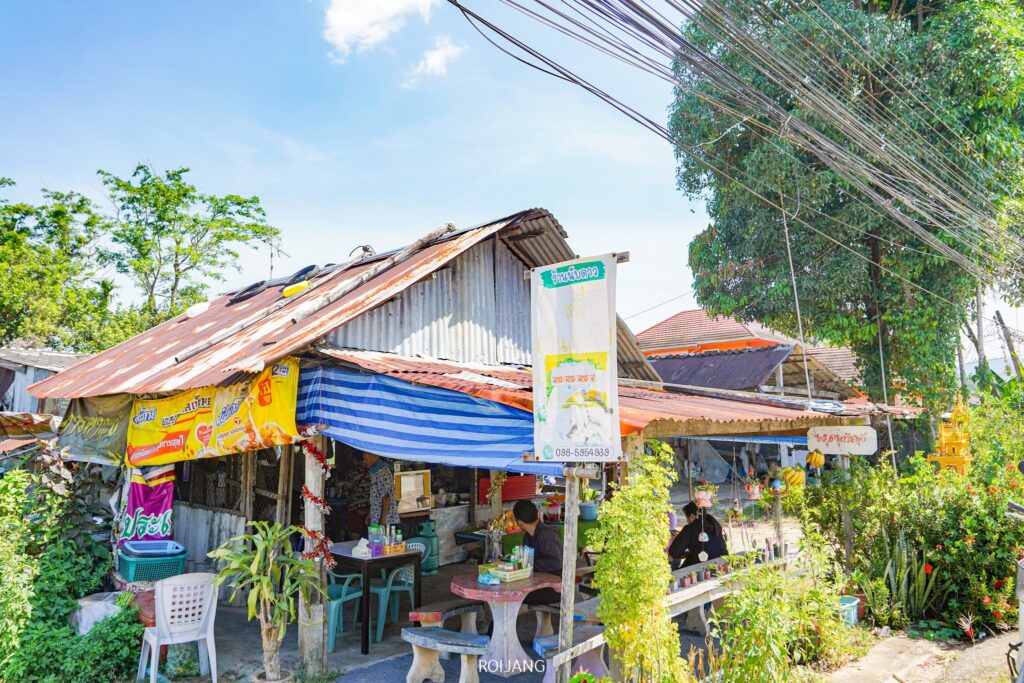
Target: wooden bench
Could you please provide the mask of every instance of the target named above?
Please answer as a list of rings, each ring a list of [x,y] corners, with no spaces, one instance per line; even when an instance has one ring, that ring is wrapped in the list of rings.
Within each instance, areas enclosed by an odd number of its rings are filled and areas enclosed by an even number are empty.
[[[439,655],[443,652],[461,654],[461,666],[459,683],[479,683],[478,658],[485,653],[489,639],[483,635],[456,632],[437,627],[412,627],[402,629],[402,639],[411,644],[413,649],[413,661],[406,678],[406,683],[422,683],[428,679],[436,683],[442,683],[445,679],[445,673],[441,665]]]
[[[533,649],[546,663],[543,683],[553,683],[556,679],[556,668],[560,663],[575,660],[571,668],[571,676],[584,671],[601,680],[609,675],[603,656],[604,649],[603,626],[587,625],[574,628],[572,647],[564,652],[559,651],[558,634],[535,638],[533,642]]]
[[[686,620],[683,626],[684,630],[695,632],[703,636],[707,636],[710,630],[706,608],[708,603],[719,601],[727,592],[713,590],[721,586],[721,582],[716,578],[711,578],[715,585],[709,587],[712,597],[686,612]],[[683,577],[689,574],[698,572],[702,573],[706,570],[713,567],[720,567],[728,564],[728,559],[723,557],[681,568],[671,573],[676,583],[672,593],[683,590],[679,584]],[[670,613],[673,617],[682,614],[682,609],[674,612],[670,607]],[[709,581],[703,580],[694,585],[699,586]]]
[[[449,599],[421,606],[409,613],[410,621],[417,622],[424,627],[443,627],[446,620],[456,616],[461,616],[461,629],[463,633],[477,634],[477,617],[483,613],[484,603],[478,601],[455,597]]]

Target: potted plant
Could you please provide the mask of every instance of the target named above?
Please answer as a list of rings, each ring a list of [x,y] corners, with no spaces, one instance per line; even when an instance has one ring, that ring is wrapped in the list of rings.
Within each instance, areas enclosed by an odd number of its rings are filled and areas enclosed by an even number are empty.
[[[747,495],[747,499],[752,501],[761,500],[762,498],[762,483],[759,479],[751,477],[745,480],[745,488]]]
[[[702,479],[695,488],[695,504],[699,507],[712,507],[717,491],[717,486],[707,481]]]
[[[292,674],[281,670],[279,650],[289,624],[295,619],[297,611],[296,602],[301,594],[307,601],[312,592],[317,591],[326,596],[320,584],[320,573],[313,560],[303,559],[292,551],[290,539],[301,531],[296,527],[258,521],[249,523],[254,533],[235,536],[208,555],[218,561],[221,568],[216,580],[217,586],[227,583],[233,590],[230,598],[234,600],[239,591],[248,591],[248,619],[256,617],[260,623],[264,671],[254,680],[272,682],[293,681]]]
[[[598,510],[601,493],[600,491],[589,486],[581,486],[580,491],[580,520],[587,521],[593,521],[597,519]]]

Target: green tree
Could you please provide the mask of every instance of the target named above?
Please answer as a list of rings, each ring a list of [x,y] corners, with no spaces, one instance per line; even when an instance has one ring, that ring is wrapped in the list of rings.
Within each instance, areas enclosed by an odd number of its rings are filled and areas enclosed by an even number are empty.
[[[105,171],[99,173],[115,208],[114,225],[111,235],[113,246],[103,252],[103,260],[131,279],[144,296],[142,312],[174,314],[204,295],[211,281],[223,280],[223,272],[230,267],[237,267],[238,247],[269,243],[279,235],[279,231],[267,223],[265,213],[258,198],[231,194],[220,196],[201,192],[184,178],[190,169],[182,168],[170,170],[161,175],[145,164],[139,164],[129,178],[121,178]]]
[[[811,339],[851,346],[861,361],[866,388],[873,397],[881,398],[879,335],[885,353],[890,385],[937,402],[949,400],[955,389],[955,355],[961,328],[973,307],[974,279],[891,219],[868,209],[848,182],[789,138],[764,132],[755,116],[741,123],[701,99],[719,91],[704,75],[679,64],[676,71],[691,90],[678,89],[669,126],[678,140],[678,186],[691,196],[705,198],[711,225],[689,245],[698,301],[712,312],[760,321],[795,336],[797,328],[782,220],[787,220],[805,331]],[[844,77],[838,97],[865,116],[882,110],[935,141],[936,127],[946,139],[956,138],[974,161],[967,164],[950,146],[934,145],[937,166],[952,165],[989,194],[1004,228],[1019,240],[1022,233],[1018,217],[1024,178],[1022,99],[1024,88],[1024,12],[1009,0],[975,0],[917,5],[826,1],[810,6],[781,1],[769,3],[778,20],[767,23],[737,0],[727,2],[767,44],[814,46],[816,58],[799,64],[809,83]],[[802,120],[849,146],[831,126],[694,23],[684,27],[685,36]],[[865,47],[870,57],[846,39],[835,41],[835,22]],[[738,180],[785,208],[785,214],[749,193]],[[963,249],[952,236],[941,231],[936,235],[947,244]],[[940,297],[924,292],[887,272],[895,272]],[[1020,282],[1003,282],[1020,293]]]

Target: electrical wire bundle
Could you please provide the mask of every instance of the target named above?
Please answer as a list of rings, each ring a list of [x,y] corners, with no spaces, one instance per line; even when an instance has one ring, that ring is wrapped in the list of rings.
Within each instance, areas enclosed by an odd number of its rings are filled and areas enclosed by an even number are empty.
[[[955,304],[816,226],[788,207],[781,195],[716,152],[716,143],[734,133],[750,134],[766,142],[795,163],[833,172],[849,188],[847,200],[901,228],[925,245],[925,250],[878,237],[896,248],[941,256],[989,286],[1024,275],[1024,245],[1002,225],[993,188],[1005,175],[954,128],[941,123],[949,111],[929,95],[916,92],[830,14],[826,0],[676,0],[501,0],[506,6],[613,59],[673,84],[679,94],[693,97],[736,121],[715,139],[685,147],[670,130],[462,4],[449,0],[490,43],[525,64],[585,89],[675,146],[684,154],[836,246],[875,265],[879,271],[951,305]],[[822,219],[867,235],[866,229],[817,210]],[[682,27],[697,27],[710,41],[697,44]],[[866,83],[865,74],[878,74],[878,83]],[[729,64],[742,61],[742,71]]]

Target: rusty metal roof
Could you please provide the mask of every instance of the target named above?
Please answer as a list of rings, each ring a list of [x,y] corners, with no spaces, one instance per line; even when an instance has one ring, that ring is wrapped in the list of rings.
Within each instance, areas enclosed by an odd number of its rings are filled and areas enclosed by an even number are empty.
[[[267,364],[309,346],[339,326],[380,305],[440,269],[475,245],[498,233],[527,259],[526,263],[536,266],[574,257],[565,241],[565,232],[550,213],[542,209],[532,209],[438,239],[307,316],[297,315],[313,302],[333,298],[391,254],[382,254],[326,270],[314,278],[308,291],[283,300],[281,280],[249,299],[231,305],[229,294],[213,300],[205,310],[179,316],[29,387],[31,394],[44,398],[74,398],[124,393],[140,395],[178,391],[236,381],[241,374],[260,372]],[[620,339],[619,352],[632,377],[657,381],[658,375],[642,356],[631,334]]]
[[[645,388],[619,385],[620,424],[623,435],[643,430],[646,436],[675,436],[773,433],[803,431],[812,426],[862,423],[862,419],[818,413],[795,406],[791,408],[714,397],[690,395]],[[384,374],[411,382],[450,389],[519,408],[533,411],[532,370],[521,366],[490,366],[428,358],[412,358],[389,353],[321,347],[317,351],[336,360],[376,374]]]

